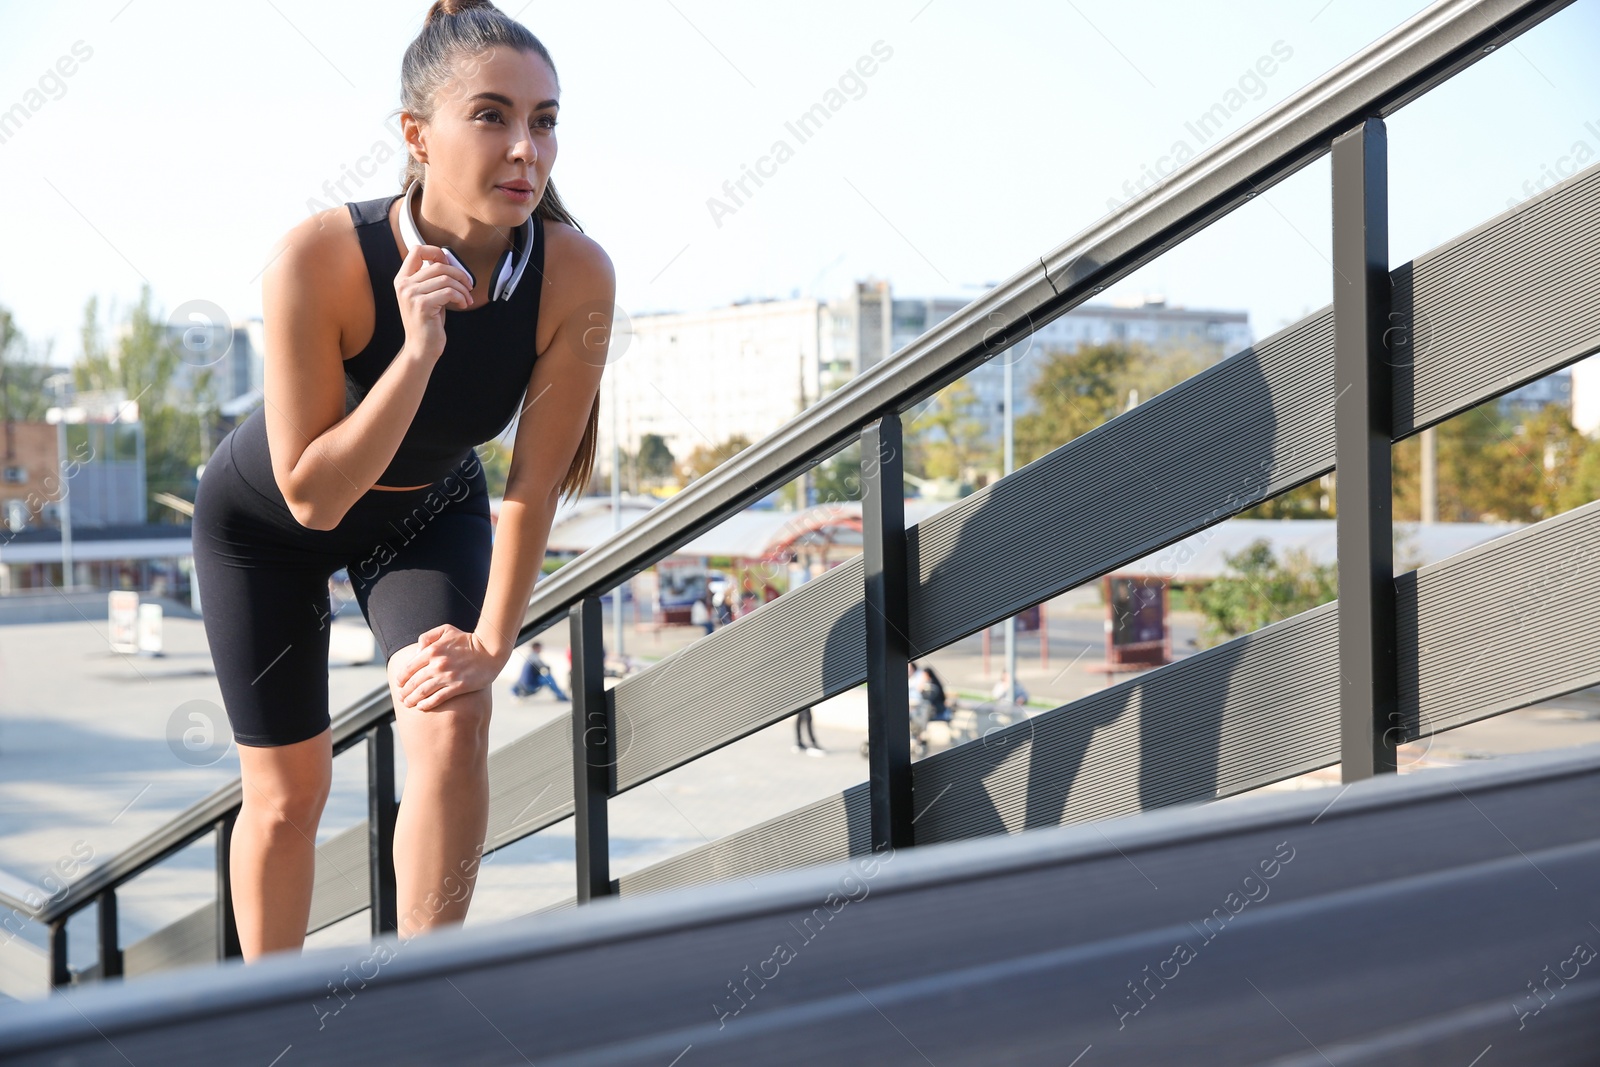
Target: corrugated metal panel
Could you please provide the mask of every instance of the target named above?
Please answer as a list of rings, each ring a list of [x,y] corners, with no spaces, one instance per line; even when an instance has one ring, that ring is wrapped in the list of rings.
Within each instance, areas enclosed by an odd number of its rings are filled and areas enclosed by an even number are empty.
[[[1600,502],[1594,502],[1396,579],[1399,704],[1404,734],[1409,740],[1600,683],[1600,531]]]
[[[367,823],[363,821],[332,836],[316,849],[314,890],[307,932],[314,932],[370,907],[369,850]]]
[[[761,728],[819,700],[855,686],[866,676],[862,563],[858,557],[840,565],[623,681],[610,690],[615,704],[616,781],[619,792]]]
[[[1328,604],[960,746],[912,763],[918,845],[1117,816],[1179,803],[1228,796],[1338,762],[1337,604]],[[862,784],[619,879],[622,894],[743,877],[865,853],[870,849],[867,783]]]
[[[1600,348],[1600,164],[1596,164],[1549,190],[1393,272],[1394,415],[1397,440],[1476,403],[1537,378]]]
[[[869,789],[865,783],[773,818],[737,834],[701,845],[680,855],[615,879],[623,895],[701,882],[750,877],[819,862],[846,858],[870,851]]]
[[[217,959],[215,932],[215,907],[211,901],[191,913],[146,937],[124,947],[124,976],[129,979],[161,971],[198,964],[215,963]]]
[[[1094,577],[1199,532],[1245,507],[1331,469],[1333,461],[1332,315],[1327,307],[1090,432],[908,530],[913,656],[921,656]],[[1430,343],[1417,345],[1416,377],[1435,412],[1464,410],[1494,391],[1515,387],[1600,346],[1600,304],[1591,291],[1600,264],[1600,175],[1598,164],[1544,195],[1537,210],[1510,212],[1394,272],[1398,299],[1407,285]],[[618,686],[618,734],[629,746],[618,763],[620,791],[858,683],[865,677],[860,560],[830,570],[825,587],[810,583]],[[1464,358],[1443,339],[1478,335],[1485,306],[1505,320]],[[1583,216],[1578,228],[1596,240],[1556,241],[1547,228],[1571,212]],[[1527,276],[1539,295],[1520,304],[1503,301],[1508,279]],[[791,634],[826,632],[823,648],[802,648]],[[750,683],[734,689],[719,681],[738,676]]]
[[[559,718],[535,729],[489,755],[490,812],[485,849],[499,848],[573,814],[573,727],[569,718]]]
[[[912,764],[918,811],[916,838],[918,844],[1003,833],[1126,814],[1173,804],[1227,796],[1338,762],[1337,608],[1328,604],[1006,728],[977,742],[946,750]]]
[[[1320,313],[1230,359],[913,527],[907,534],[911,569],[925,584],[912,590],[914,656],[1151,551],[1326,468],[1332,457],[1331,388],[1331,314]],[[860,682],[866,677],[861,561],[856,558],[616,686],[619,792]],[[1103,504],[1115,495],[1119,510]]]
[[[912,588],[913,636],[917,655],[1188,534],[1236,510],[1327,469],[1332,453],[1331,388],[1331,315],[1324,311],[1242,353],[911,528],[907,547],[925,586]],[[865,676],[861,563],[855,559],[616,686],[619,792],[860,682]],[[1102,501],[1144,488],[1131,507],[1113,512]],[[999,574],[991,565],[1002,544],[1008,560]],[[737,676],[742,685],[730,688],[722,679]]]

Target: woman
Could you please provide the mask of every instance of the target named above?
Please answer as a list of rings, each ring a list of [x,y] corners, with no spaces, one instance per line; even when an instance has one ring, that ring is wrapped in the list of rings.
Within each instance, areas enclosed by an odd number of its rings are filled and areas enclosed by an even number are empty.
[[[382,652],[408,772],[393,847],[401,938],[463,920],[472,894],[488,815],[487,744],[492,685],[513,652],[560,494],[581,494],[593,468],[598,405],[615,285],[610,259],[567,215],[551,182],[559,88],[551,57],[537,38],[484,0],[439,0],[403,59],[401,119],[408,156],[401,194],[324,211],[289,230],[264,276],[265,404],[220,442],[197,490],[193,538],[205,629],[241,761],[243,803],[230,840],[232,896],[243,957],[303,946],[313,884],[316,831],[332,779],[327,661],[328,575],[344,566]],[[519,415],[504,498],[492,542],[485,477],[474,446],[497,436]]]
[[[926,665],[921,668],[923,677],[922,695],[931,708],[931,721],[949,721],[952,717],[952,713],[947,703],[947,694],[937,673],[931,665]]]

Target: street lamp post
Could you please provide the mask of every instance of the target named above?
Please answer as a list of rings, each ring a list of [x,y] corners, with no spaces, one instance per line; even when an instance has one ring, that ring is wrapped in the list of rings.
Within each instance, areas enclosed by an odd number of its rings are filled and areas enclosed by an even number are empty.
[[[84,412],[80,409],[68,409],[66,403],[70,382],[65,375],[52,377],[56,403],[46,411],[46,421],[56,426],[57,459],[57,480],[60,487],[60,497],[58,503],[58,518],[61,525],[62,577],[61,587],[64,592],[70,592],[73,586],[72,532],[71,524],[70,497],[66,473],[67,440],[65,427],[68,421],[84,422]]]
[[[73,584],[72,533],[70,506],[70,494],[62,460],[65,456],[67,447],[64,416],[55,419],[58,454],[58,480],[61,486],[61,493],[58,505],[58,513],[61,524],[62,570],[62,588],[64,592],[71,592]]]
[[[1003,368],[1003,475],[1012,474],[1014,461],[1013,398],[1013,359],[1009,351],[1003,357],[1005,361]],[[1008,713],[1014,707],[1016,700],[1016,670],[1015,615],[1006,617],[1004,625],[1005,653],[1008,686],[1006,698]]]
[[[620,442],[618,434],[618,385],[615,371],[611,375],[611,429],[612,449],[611,472],[611,489],[614,533],[622,529],[620,490]],[[623,612],[623,591],[628,582],[624,581],[613,590],[614,646],[619,657],[625,655]]]

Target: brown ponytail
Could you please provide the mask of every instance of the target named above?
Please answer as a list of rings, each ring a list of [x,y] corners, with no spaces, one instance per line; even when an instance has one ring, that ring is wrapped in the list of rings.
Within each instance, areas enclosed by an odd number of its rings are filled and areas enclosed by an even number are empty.
[[[485,0],[436,0],[427,13],[424,24],[431,23],[441,16],[454,15],[473,8],[492,8],[492,4]]]

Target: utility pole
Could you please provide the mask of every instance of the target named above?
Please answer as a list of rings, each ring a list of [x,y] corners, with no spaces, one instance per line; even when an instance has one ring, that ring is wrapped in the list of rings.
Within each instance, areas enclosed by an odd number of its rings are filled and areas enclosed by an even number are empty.
[[[1436,477],[1437,473],[1436,427],[1431,426],[1421,432],[1420,485],[1421,504],[1420,511],[1421,522],[1434,523],[1438,521],[1437,495]]]

